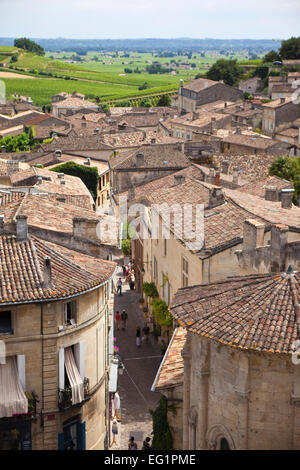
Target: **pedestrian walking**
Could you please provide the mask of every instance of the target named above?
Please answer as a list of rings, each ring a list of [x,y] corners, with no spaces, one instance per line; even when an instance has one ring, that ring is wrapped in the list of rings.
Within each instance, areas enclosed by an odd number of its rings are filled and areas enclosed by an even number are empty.
[[[121,420],[120,415],[121,417],[120,408],[120,397],[118,393],[118,391],[116,391],[114,395],[113,404],[114,402],[114,417],[119,423]]]
[[[123,273],[123,277],[125,277],[126,273],[126,269],[127,269],[125,264],[124,263],[122,267]]]
[[[122,329],[124,332],[126,328],[126,324],[128,316],[127,312],[124,309],[121,314]]]
[[[143,331],[142,329],[143,333],[143,339],[144,339],[146,344],[148,344],[148,342],[150,330],[150,329],[146,322],[144,325]]]
[[[150,441],[150,437],[145,437],[147,438],[143,441],[143,445],[142,450],[146,451],[150,451],[151,449]]]
[[[139,326],[137,326],[136,331],[136,346],[139,347],[140,347],[141,343],[141,330]]]
[[[129,285],[131,290],[134,290],[135,284],[135,279],[134,272],[132,269],[130,276]]]
[[[113,441],[111,445],[112,447],[114,443],[115,444],[117,445],[116,440],[116,435],[118,435],[118,423],[116,419],[114,419],[112,425]]]
[[[122,282],[120,277],[117,282],[117,294],[118,292],[121,297],[122,294]]]
[[[137,445],[135,441],[134,442],[134,437],[130,437],[130,439],[128,445],[128,450],[137,450]]]
[[[120,314],[118,310],[115,315],[115,319],[117,330],[121,329],[120,328],[121,315]]]

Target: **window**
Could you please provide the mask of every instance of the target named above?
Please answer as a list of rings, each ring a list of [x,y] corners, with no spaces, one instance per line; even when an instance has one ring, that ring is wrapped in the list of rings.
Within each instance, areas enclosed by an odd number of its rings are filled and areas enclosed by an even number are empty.
[[[154,256],[153,262],[154,260],[153,265],[153,270],[154,280],[155,284],[157,284],[158,278],[157,263],[157,261],[155,257]]]
[[[182,258],[182,287],[187,287],[188,285],[188,263],[185,258]]]
[[[0,312],[0,334],[11,333],[13,333],[12,326],[11,315],[11,311],[4,311]]]
[[[230,450],[230,447],[228,442],[227,439],[223,438],[220,441],[220,450]]]
[[[76,301],[70,301],[72,302],[67,302],[65,305],[65,323],[68,324],[75,324],[76,316]]]

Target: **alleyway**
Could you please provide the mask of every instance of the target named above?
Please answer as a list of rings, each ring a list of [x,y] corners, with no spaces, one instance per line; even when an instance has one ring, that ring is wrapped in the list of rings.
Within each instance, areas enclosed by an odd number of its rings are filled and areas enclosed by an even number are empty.
[[[152,438],[151,434],[152,430],[152,418],[148,409],[155,409],[161,395],[155,392],[150,391],[161,361],[161,353],[159,345],[150,333],[148,345],[143,343],[140,347],[136,347],[135,336],[137,324],[143,329],[144,323],[143,315],[138,306],[138,300],[141,294],[130,290],[127,283],[126,285],[122,275],[122,296],[115,295],[115,306],[114,311],[119,310],[120,314],[124,308],[128,315],[127,325],[125,331],[115,329],[116,344],[119,348],[119,353],[122,359],[125,369],[123,375],[119,375],[118,382],[118,389],[121,401],[121,422],[118,426],[119,430],[119,434],[117,437],[117,444],[110,448],[113,450],[120,449],[127,449],[129,438],[133,435],[138,446],[141,450],[143,440],[148,436]]]

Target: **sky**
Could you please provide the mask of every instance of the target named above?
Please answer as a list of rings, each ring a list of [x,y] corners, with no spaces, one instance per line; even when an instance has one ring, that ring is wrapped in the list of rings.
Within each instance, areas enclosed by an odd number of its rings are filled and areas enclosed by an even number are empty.
[[[89,39],[148,38],[176,38],[180,37],[201,38],[217,38],[236,39],[240,38],[259,39],[286,39],[292,36],[299,36],[300,26],[300,0],[146,0],[0,0],[0,37],[64,38]]]

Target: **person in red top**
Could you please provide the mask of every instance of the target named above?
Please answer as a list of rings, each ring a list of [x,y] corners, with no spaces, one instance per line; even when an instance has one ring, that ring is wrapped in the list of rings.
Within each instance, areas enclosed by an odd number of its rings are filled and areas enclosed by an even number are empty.
[[[115,318],[117,330],[121,329],[120,328],[121,316],[118,310],[115,315]]]

